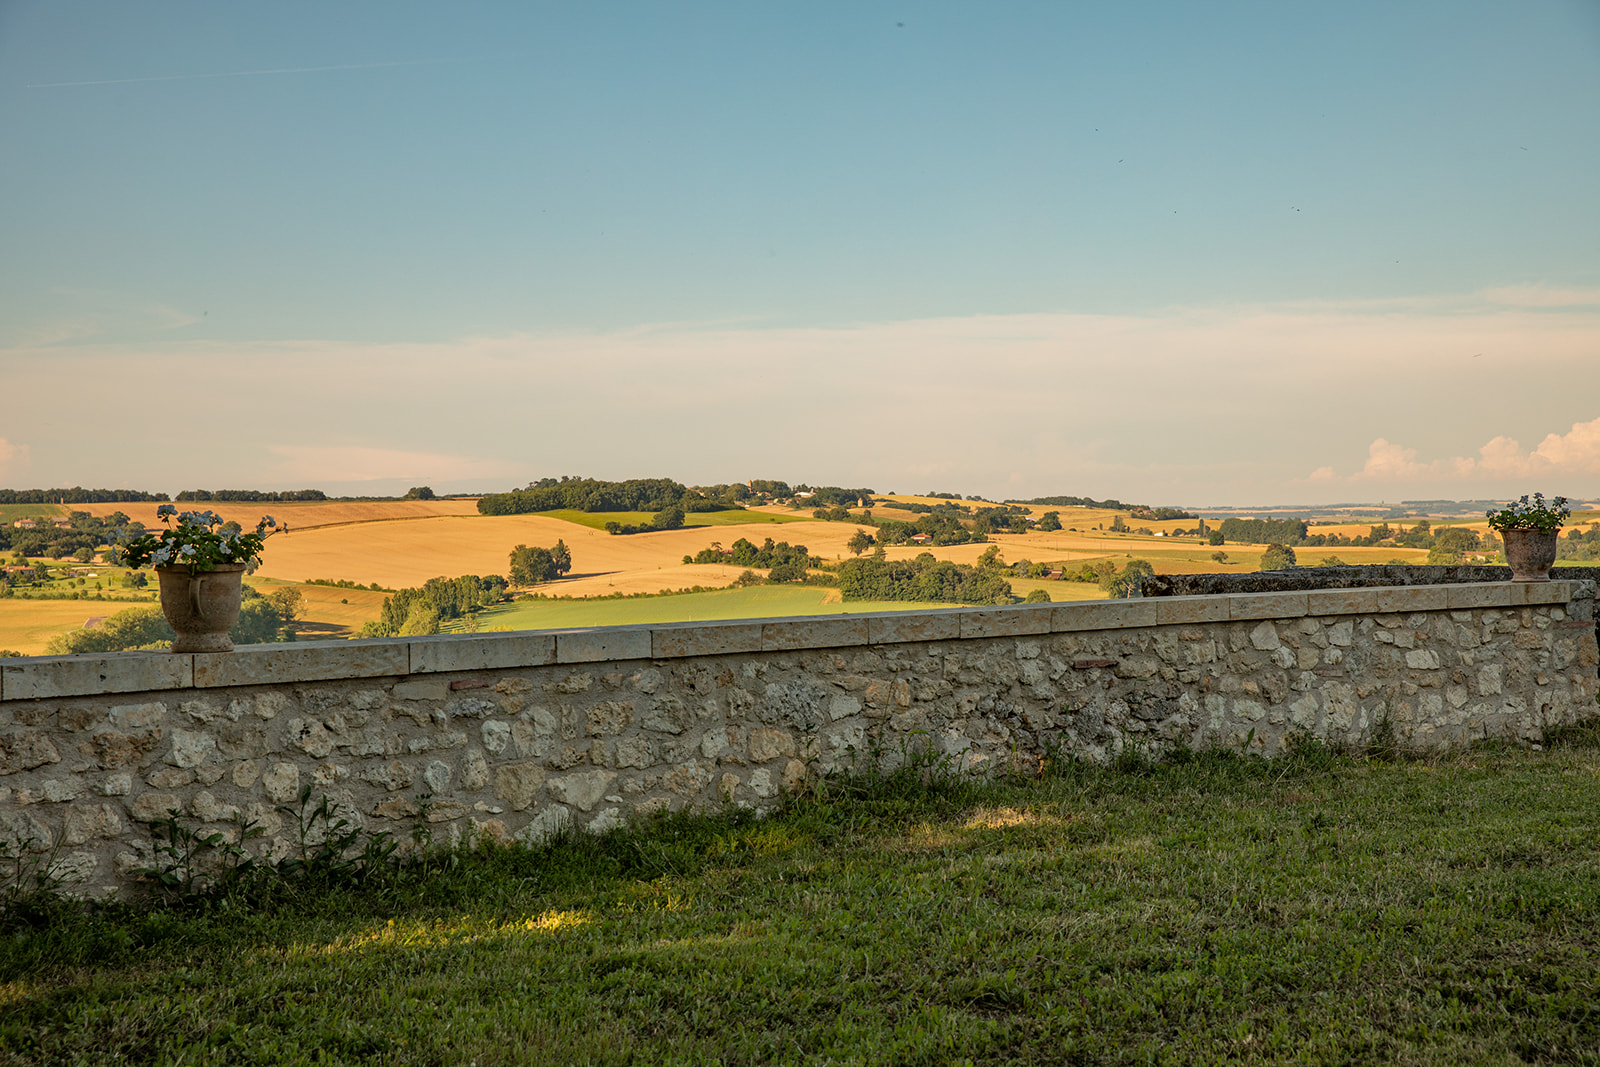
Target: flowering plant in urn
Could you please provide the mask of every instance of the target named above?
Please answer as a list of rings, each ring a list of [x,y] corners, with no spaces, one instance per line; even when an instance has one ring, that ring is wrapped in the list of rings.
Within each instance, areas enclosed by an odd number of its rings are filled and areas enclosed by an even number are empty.
[[[1506,562],[1511,567],[1513,582],[1547,581],[1557,554],[1557,538],[1559,529],[1570,514],[1566,498],[1557,496],[1547,503],[1542,494],[1535,493],[1531,501],[1526,495],[1502,509],[1486,511],[1490,527],[1500,532],[1504,545]]]
[[[1497,531],[1512,529],[1531,529],[1549,532],[1558,530],[1571,514],[1567,498],[1560,496],[1555,497],[1547,504],[1542,493],[1534,493],[1531,501],[1527,495],[1497,511],[1492,509],[1485,512],[1490,526]]]
[[[248,534],[211,511],[178,513],[173,505],[162,505],[156,512],[168,528],[158,534],[145,534],[128,542],[121,554],[123,562],[134,569],[152,563],[159,578],[161,610],[176,634],[172,647],[174,653],[232,651],[231,630],[240,615],[243,573],[255,570],[268,532],[286,532],[269,516],[262,517],[254,532]]]
[[[156,567],[182,566],[192,575],[214,570],[225,564],[243,564],[248,573],[253,573],[259,562],[265,539],[273,533],[289,531],[286,525],[280,527],[270,515],[262,517],[254,532],[248,533],[233,528],[213,511],[178,513],[175,506],[166,503],[158,508],[157,515],[169,527],[158,534],[146,534],[129,541],[120,554],[125,565],[136,569],[148,563]]]

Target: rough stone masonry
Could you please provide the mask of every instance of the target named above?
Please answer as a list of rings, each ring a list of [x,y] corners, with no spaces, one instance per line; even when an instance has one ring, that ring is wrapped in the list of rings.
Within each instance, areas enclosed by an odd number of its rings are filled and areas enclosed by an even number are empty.
[[[0,660],[0,847],[47,864],[68,891],[95,896],[128,889],[138,868],[155,865],[150,824],[176,812],[185,824],[236,836],[242,820],[265,831],[246,845],[279,858],[294,848],[296,828],[285,812],[308,786],[354,824],[405,839],[425,827],[439,843],[537,841],[568,825],[599,832],[656,809],[729,802],[759,807],[851,762],[927,751],[972,774],[1035,766],[1048,750],[1103,761],[1129,743],[1241,749],[1273,756],[1294,731],[1338,745],[1361,744],[1385,728],[1405,747],[1435,748],[1493,736],[1537,742],[1548,728],[1598,714],[1593,582],[1321,590],[652,627],[244,647],[230,654],[131,654]]]

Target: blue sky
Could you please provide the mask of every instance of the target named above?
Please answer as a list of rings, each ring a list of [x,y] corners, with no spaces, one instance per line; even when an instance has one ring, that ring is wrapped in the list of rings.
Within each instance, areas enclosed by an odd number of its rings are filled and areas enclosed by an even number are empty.
[[[1521,3],[675,4],[72,4],[0,2],[0,385],[50,403],[0,403],[0,485],[249,486],[383,492],[426,481],[437,489],[498,489],[559,472],[719,481],[755,477],[1004,495],[1075,493],[1188,504],[1600,493],[1600,197],[1600,5],[1584,0]]]

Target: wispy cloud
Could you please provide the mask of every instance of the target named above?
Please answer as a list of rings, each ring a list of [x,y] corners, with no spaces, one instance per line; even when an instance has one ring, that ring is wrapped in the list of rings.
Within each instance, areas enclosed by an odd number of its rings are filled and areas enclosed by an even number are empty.
[[[425,65],[450,62],[450,59],[426,59],[362,64],[352,64],[264,69],[241,71],[147,76],[130,78],[85,80],[26,84],[27,89],[47,89],[211,79],[248,77],[336,71],[362,70]]]
[[[0,477],[9,479],[23,475],[28,468],[30,456],[28,446],[24,444],[14,443],[0,437]]]
[[[275,444],[268,446],[268,452],[275,458],[268,466],[269,476],[278,482],[342,483],[415,480],[419,482],[511,477],[517,465],[501,460],[488,460],[475,457],[360,446],[324,446]]]
[[[1502,492],[1494,483],[1543,470],[1582,472],[1595,407],[1582,389],[1551,390],[1549,381],[1590,381],[1600,340],[1600,309],[1512,307],[1474,296],[1442,300],[1175,308],[1143,315],[1027,314],[765,329],[737,323],[676,323],[612,332],[478,336],[437,343],[150,341],[0,349],[17,395],[75,382],[73,424],[24,407],[5,410],[0,431],[48,449],[57,481],[133,479],[158,488],[259,484],[263,488],[300,488],[338,481],[493,488],[552,473],[676,477],[696,482],[761,477],[902,489],[935,487],[1023,496],[1068,492],[1170,503],[1259,503],[1314,489],[1344,497],[1350,486],[1404,486],[1412,496]],[[176,401],[184,419],[141,423],[138,449],[124,449],[128,412]],[[1600,491],[1594,473],[1561,487],[1570,496]],[[200,384],[229,403],[199,402]],[[1529,450],[1497,439],[1540,441]]]

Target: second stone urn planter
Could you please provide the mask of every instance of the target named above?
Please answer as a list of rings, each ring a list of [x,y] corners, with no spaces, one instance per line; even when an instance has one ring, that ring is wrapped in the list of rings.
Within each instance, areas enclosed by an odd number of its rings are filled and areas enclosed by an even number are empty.
[[[1513,571],[1513,582],[1538,582],[1550,580],[1549,573],[1557,557],[1559,530],[1542,530],[1530,528],[1512,528],[1499,531],[1504,545],[1506,561]]]
[[[232,651],[231,629],[237,621],[241,611],[241,581],[247,566],[241,563],[224,563],[211,570],[191,575],[186,566],[163,566],[155,568],[160,583],[160,601],[163,613],[176,635],[171,651],[175,653]]]

